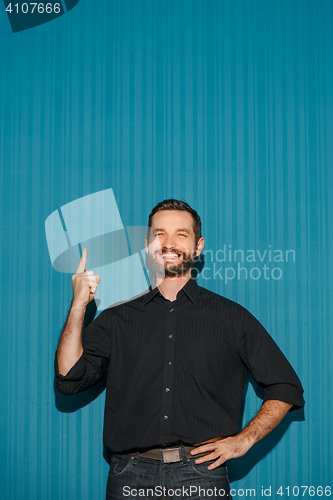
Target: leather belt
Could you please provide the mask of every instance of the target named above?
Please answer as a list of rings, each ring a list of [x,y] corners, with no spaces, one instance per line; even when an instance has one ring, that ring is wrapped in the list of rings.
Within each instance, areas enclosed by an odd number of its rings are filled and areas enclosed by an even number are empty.
[[[169,448],[162,449],[164,448],[160,448],[152,449],[141,453],[137,456],[150,459],[163,461],[165,463],[171,463],[183,461],[181,449],[184,448],[185,450],[187,460],[194,458],[198,458],[202,456],[208,455],[211,451],[193,456],[189,453],[196,447],[190,446],[181,446],[177,447]]]

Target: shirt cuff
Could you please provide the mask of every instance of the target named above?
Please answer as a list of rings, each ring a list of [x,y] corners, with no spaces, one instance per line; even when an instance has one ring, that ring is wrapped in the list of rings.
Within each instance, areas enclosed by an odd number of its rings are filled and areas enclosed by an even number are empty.
[[[57,355],[56,353],[54,363],[55,377],[55,381],[58,391],[64,394],[73,394],[77,392],[78,387],[82,381],[84,377],[85,371],[85,360],[83,354],[69,371],[66,375],[60,374],[57,360]]]
[[[299,387],[288,384],[276,384],[265,388],[265,395],[264,400],[279,400],[289,404],[293,405],[290,411],[299,409],[304,406],[303,392]]]

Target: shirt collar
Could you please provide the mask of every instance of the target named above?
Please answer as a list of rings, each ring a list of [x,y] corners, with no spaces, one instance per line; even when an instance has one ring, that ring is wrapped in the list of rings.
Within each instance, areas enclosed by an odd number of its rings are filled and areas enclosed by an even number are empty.
[[[181,292],[184,292],[187,296],[192,302],[194,304],[196,303],[199,293],[199,288],[197,283],[196,280],[191,278],[177,294],[177,299]],[[151,287],[149,292],[143,296],[143,305],[145,305],[153,299],[156,295],[161,293],[157,287],[153,289],[151,289]]]
[[[149,292],[143,295],[143,305],[145,305],[152,300],[155,296],[156,295],[160,293],[157,287],[153,289],[150,286]]]

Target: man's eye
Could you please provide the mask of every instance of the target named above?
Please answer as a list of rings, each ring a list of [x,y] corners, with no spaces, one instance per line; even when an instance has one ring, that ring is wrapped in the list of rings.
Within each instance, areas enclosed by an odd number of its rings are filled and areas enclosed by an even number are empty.
[[[180,233],[179,232],[179,236],[183,236],[186,237],[187,235],[188,234]]]

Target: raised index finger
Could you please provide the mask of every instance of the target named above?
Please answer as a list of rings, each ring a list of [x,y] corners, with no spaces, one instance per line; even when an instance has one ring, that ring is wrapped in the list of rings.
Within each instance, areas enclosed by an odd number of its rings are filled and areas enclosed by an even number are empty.
[[[83,273],[85,270],[87,258],[87,249],[83,247],[81,259],[78,267],[76,271],[76,274],[81,273]]]

